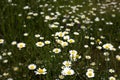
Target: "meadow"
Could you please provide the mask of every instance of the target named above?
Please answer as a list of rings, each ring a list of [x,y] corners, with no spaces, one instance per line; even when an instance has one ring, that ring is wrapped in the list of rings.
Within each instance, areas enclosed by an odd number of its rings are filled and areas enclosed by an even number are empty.
[[[120,0],[0,0],[0,80],[120,80]]]

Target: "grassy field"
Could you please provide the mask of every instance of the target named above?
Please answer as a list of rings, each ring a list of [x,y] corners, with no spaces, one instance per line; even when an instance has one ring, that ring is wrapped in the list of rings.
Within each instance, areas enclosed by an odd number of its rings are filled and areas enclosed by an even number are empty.
[[[0,80],[120,80],[120,0],[112,0],[105,2],[108,0],[50,0],[0,0]]]

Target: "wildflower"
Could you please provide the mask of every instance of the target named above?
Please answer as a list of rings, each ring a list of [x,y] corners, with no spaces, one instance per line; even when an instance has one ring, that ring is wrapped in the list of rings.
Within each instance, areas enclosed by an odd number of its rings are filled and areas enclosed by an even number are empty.
[[[4,43],[4,39],[0,39],[0,44],[3,44]]]
[[[104,56],[109,56],[109,52],[104,52],[104,54],[103,52]]]
[[[103,45],[103,48],[107,50],[112,50],[113,49],[113,45],[109,43],[107,43]]]
[[[120,60],[120,55],[116,55],[116,58],[119,62]]]
[[[27,36],[28,36],[28,33],[25,33],[22,35]]]
[[[43,47],[45,44],[42,42],[40,41],[36,43],[36,46],[39,47]]]
[[[33,16],[38,16],[38,13],[34,13]]]
[[[46,42],[45,40],[45,44],[50,44],[51,42],[47,40]]]
[[[69,53],[73,55],[76,55],[78,52],[75,50],[70,50]]]
[[[53,51],[55,53],[60,53],[61,51],[62,50],[58,48],[54,48]]]
[[[6,80],[13,80],[13,78],[9,78]]]
[[[27,16],[26,19],[31,19],[32,17],[31,16]]]
[[[58,44],[62,44],[64,42],[62,40],[58,39],[56,41]]]
[[[103,48],[100,46],[95,47],[100,50]]]
[[[85,19],[87,17],[85,15],[81,15],[81,19]]]
[[[84,57],[89,60],[90,58],[91,60],[91,56],[88,55]]]
[[[110,74],[111,73],[114,73],[116,71],[113,69],[109,69]]]
[[[29,9],[31,8],[28,6],[24,6],[23,9],[26,9],[24,10]]]
[[[69,37],[71,36],[67,35],[62,38],[65,40],[69,40],[71,38]]]
[[[45,16],[45,19],[48,20],[52,17],[49,16]]]
[[[108,78],[110,79],[108,80],[116,80],[116,78],[112,76]]]
[[[67,67],[63,69],[61,73],[63,75],[74,75],[75,73],[73,69]]]
[[[93,78],[95,76],[94,72],[90,71],[88,71],[87,70],[86,75],[88,78]]]
[[[90,37],[90,40],[95,40],[95,38],[94,37]]]
[[[13,2],[11,1],[13,0],[8,0],[9,3]]]
[[[99,17],[96,17],[95,20],[96,22],[100,21]]]
[[[84,45],[85,49],[86,48],[90,47],[88,45]]]
[[[65,33],[64,35],[64,32],[59,32],[58,35],[60,37],[64,37]]]
[[[20,69],[17,67],[13,67],[14,72],[15,71],[18,71]]]
[[[36,69],[36,65],[34,64],[29,64],[28,67],[29,70],[35,70]]]
[[[75,43],[75,40],[73,39],[68,39],[67,41],[70,43]]]
[[[63,75],[59,75],[60,80],[61,79],[64,79],[64,76]]]
[[[35,36],[36,38],[40,37],[40,34],[35,34]]]
[[[6,59],[2,61],[4,62],[2,63],[8,63],[8,60]]]
[[[43,37],[38,38],[42,40],[45,38]]]
[[[6,56],[8,54],[4,52],[2,55],[2,56]]]
[[[85,39],[89,39],[89,36],[85,36]]]
[[[20,50],[25,47],[26,47],[26,44],[22,42],[21,42],[17,44],[17,46]]]
[[[6,76],[5,77],[9,75],[10,74],[6,72],[2,74],[4,75],[2,76]]]
[[[79,35],[79,33],[77,32],[72,33],[75,35]]]
[[[58,28],[58,26],[54,24],[48,26],[51,28]]]
[[[43,75],[47,74],[46,70],[47,71],[45,68],[41,69],[43,68],[38,68],[36,72],[35,70],[35,74],[38,75],[44,74]]]
[[[10,44],[12,45],[16,45],[17,43],[18,42],[14,41]]]
[[[96,44],[94,42],[90,42],[91,46],[92,45]]]
[[[63,47],[68,46],[68,42],[62,42],[61,45]]]
[[[64,61],[63,64],[65,67],[70,67],[72,63],[69,61]]]
[[[12,53],[13,52],[9,52],[6,54],[10,56]]]

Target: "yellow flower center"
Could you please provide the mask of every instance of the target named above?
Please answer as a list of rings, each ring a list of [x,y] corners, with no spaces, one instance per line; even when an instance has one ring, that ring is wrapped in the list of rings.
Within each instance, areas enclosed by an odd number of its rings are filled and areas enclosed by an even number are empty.
[[[24,46],[21,44],[20,43],[19,48],[22,48]]]
[[[34,66],[30,66],[30,69],[34,69],[35,67]]]
[[[43,72],[44,74],[44,70],[43,69],[39,69],[38,72],[42,74]]]
[[[70,75],[71,75],[71,71],[68,71],[67,74]]]
[[[92,76],[92,73],[88,73],[89,76]]]

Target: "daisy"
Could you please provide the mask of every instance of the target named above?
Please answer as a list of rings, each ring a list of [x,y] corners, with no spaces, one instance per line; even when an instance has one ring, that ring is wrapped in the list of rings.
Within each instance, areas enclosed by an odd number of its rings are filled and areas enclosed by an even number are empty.
[[[68,46],[68,42],[62,42],[61,45],[63,47]]]
[[[47,40],[46,39],[45,44],[50,44],[51,42]]]
[[[108,78],[110,79],[108,80],[116,80],[116,78],[112,76]]]
[[[61,73],[63,75],[74,75],[75,73],[73,69],[67,67],[63,69]]]
[[[29,70],[35,70],[36,69],[36,65],[34,64],[29,64],[28,67]]]
[[[68,52],[72,55],[76,55],[78,52],[75,50],[71,50]]]
[[[87,70],[86,75],[88,78],[93,78],[95,76],[94,72],[90,71],[88,71]]]
[[[62,50],[58,48],[54,48],[53,51],[55,53],[60,53],[61,51]]]
[[[72,63],[70,62],[72,61],[64,61],[63,64],[65,67],[70,67]]]
[[[0,39],[0,44],[3,44],[4,43],[4,39]]]
[[[107,43],[103,45],[103,48],[107,50],[112,50],[113,49],[113,45],[109,43]]]
[[[18,42],[14,41],[10,44],[12,45],[16,45],[17,43]]]
[[[21,42],[17,44],[17,46],[20,50],[21,49],[27,46],[26,45],[26,44],[22,42]]]
[[[67,41],[70,43],[75,43],[75,40],[73,39],[68,39]]]
[[[47,71],[45,68],[41,69],[43,68],[38,68],[36,72],[35,70],[35,74],[38,75],[44,74],[43,75],[47,74],[46,70]]]
[[[42,42],[40,41],[36,43],[36,46],[39,47],[43,47],[45,44]]]

